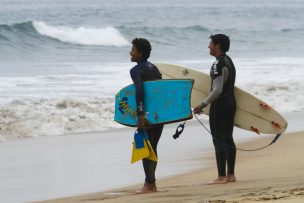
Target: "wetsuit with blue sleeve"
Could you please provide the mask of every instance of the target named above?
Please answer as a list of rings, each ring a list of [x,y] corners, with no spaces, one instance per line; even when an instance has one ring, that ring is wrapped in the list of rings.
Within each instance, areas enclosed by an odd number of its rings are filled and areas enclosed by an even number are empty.
[[[211,92],[207,98],[203,101],[202,105],[205,106],[211,103],[209,114],[209,118],[211,133],[213,137],[213,141],[215,148],[218,172],[218,176],[226,176],[226,162],[227,164],[227,175],[231,175],[234,174],[235,161],[236,157],[236,149],[233,137],[234,118],[236,109],[236,103],[234,93],[234,88],[236,72],[234,65],[230,57],[224,54],[218,57],[217,57],[211,68],[210,73],[212,80],[211,88]]]
[[[143,82],[155,80],[162,79],[162,76],[158,69],[155,65],[145,60],[141,61],[138,61],[136,66],[135,66],[130,70],[130,74],[136,89],[136,95],[137,111],[138,115],[144,115],[144,89]],[[146,130],[153,149],[157,156],[157,145],[162,133],[163,128],[164,124],[157,124],[153,125]],[[146,179],[145,177],[145,182],[150,184],[155,182],[155,173],[157,162],[147,159],[143,159],[143,166],[145,173]]]

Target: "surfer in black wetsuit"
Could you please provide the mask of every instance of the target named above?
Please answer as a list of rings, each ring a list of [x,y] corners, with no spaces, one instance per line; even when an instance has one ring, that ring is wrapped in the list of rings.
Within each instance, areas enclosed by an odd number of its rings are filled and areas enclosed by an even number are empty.
[[[234,173],[235,162],[236,158],[236,149],[233,137],[234,118],[236,109],[236,103],[234,93],[234,88],[236,73],[234,65],[230,57],[225,54],[229,50],[230,42],[229,38],[226,35],[220,34],[210,36],[211,41],[208,47],[210,50],[210,55],[217,57],[211,68],[210,73],[212,79],[211,92],[207,98],[199,105],[194,108],[194,113],[200,114],[204,108],[211,104],[209,114],[209,120],[211,132],[215,149],[218,172],[218,178],[211,182],[210,184],[218,184],[230,182],[235,182],[236,180]],[[227,173],[226,170],[226,163],[227,165]]]
[[[135,38],[132,42],[133,46],[130,52],[131,60],[133,62],[137,62],[137,65],[130,70],[130,74],[136,89],[136,93],[137,113],[138,119],[137,128],[145,128],[148,122],[145,118],[144,97],[143,81],[157,80],[163,78],[157,67],[153,64],[147,61],[150,56],[151,46],[148,40],[141,38]],[[157,162],[147,159],[142,159],[145,176],[145,183],[142,189],[136,193],[143,193],[156,192],[157,190],[155,182],[155,173]],[[157,157],[157,145],[162,133],[163,128],[164,124],[158,124],[152,125],[146,129],[147,135],[148,133],[149,140]]]

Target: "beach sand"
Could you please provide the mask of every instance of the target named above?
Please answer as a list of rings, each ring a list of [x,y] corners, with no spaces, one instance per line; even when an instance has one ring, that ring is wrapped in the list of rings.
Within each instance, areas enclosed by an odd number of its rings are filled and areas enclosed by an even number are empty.
[[[209,168],[201,169],[193,172],[157,180],[158,192],[149,194],[135,195],[134,191],[143,185],[136,185],[124,188],[103,192],[63,198],[54,200],[44,201],[44,203],[50,202],[55,203],[88,203],[103,202],[114,203],[119,202],[123,203],[127,202],[132,203],[142,202],[149,203],[163,203],[167,202],[182,203],[186,202],[197,203],[228,203],[273,202],[304,203],[304,162],[302,158],[304,154],[304,132],[291,133],[283,134],[275,144],[263,150],[252,152],[247,152],[237,151],[236,174],[237,182],[218,185],[208,185],[208,183],[217,177],[214,153],[206,157],[201,157],[202,160],[210,159],[212,161]],[[248,149],[262,146],[269,142],[269,138],[263,138],[237,145],[240,148]]]

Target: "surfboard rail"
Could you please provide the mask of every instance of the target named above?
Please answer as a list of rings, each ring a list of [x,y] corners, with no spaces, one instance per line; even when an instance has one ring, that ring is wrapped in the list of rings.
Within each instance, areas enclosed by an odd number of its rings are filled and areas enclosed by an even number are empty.
[[[265,102],[238,87],[235,87],[235,95],[236,99],[237,107],[235,118],[235,126],[247,130],[252,131],[258,134],[277,134],[282,133],[287,129],[288,124],[281,114]],[[163,78],[188,79],[194,79],[194,85],[192,91],[191,101],[191,105],[193,108],[198,105],[209,95],[211,87],[211,79],[209,75],[200,71],[192,69],[188,67],[180,65],[164,63],[155,63],[159,69],[163,76]],[[209,116],[209,107],[206,107],[204,113]]]

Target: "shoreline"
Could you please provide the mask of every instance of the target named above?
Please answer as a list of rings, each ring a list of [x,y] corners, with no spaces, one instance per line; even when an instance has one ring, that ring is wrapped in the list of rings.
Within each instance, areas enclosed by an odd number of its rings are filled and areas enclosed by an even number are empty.
[[[253,152],[237,152],[236,171],[237,182],[220,185],[207,185],[208,182],[216,178],[216,167],[214,161],[214,156],[212,153],[207,156],[207,160],[211,161],[210,166],[187,173],[159,179],[157,182],[158,188],[158,192],[144,195],[135,195],[131,192],[143,186],[138,184],[118,189],[110,190],[104,192],[92,193],[44,201],[40,201],[45,203],[78,202],[143,202],[209,202],[218,203],[222,202],[233,203],[266,202],[304,202],[304,191],[302,171],[304,167],[304,163],[301,159],[301,155],[304,151],[303,147],[304,143],[304,131],[296,132],[283,134],[277,142],[264,150]],[[260,146],[268,142],[269,138],[261,138],[238,144],[242,148],[253,148],[253,146]],[[200,161],[206,160],[206,157],[201,157]]]
[[[24,137],[16,138],[10,138],[1,140],[1,136],[0,139],[0,144],[4,143],[15,142],[19,142],[30,141],[36,139],[48,139],[54,137],[75,136],[86,134],[87,135],[102,134],[115,132],[113,133],[120,133],[133,128],[119,124],[118,124],[114,121],[112,122],[115,122],[118,126],[119,127],[106,128],[108,129],[100,130],[95,130],[69,132],[61,134],[49,135],[28,136]],[[281,113],[281,114],[287,121],[291,121],[293,122],[288,122],[287,133],[298,131],[299,129],[302,130],[302,129],[298,127],[301,125],[300,120],[304,114],[304,111],[298,111],[294,112],[289,112]],[[198,123],[197,122],[195,118],[192,119],[187,121],[187,126],[194,126]],[[205,124],[208,125],[208,118],[207,120],[205,115],[204,118],[200,120],[207,123]],[[166,124],[169,126],[175,126],[176,129],[178,123],[172,124]],[[239,129],[239,128],[235,126],[235,129]]]

